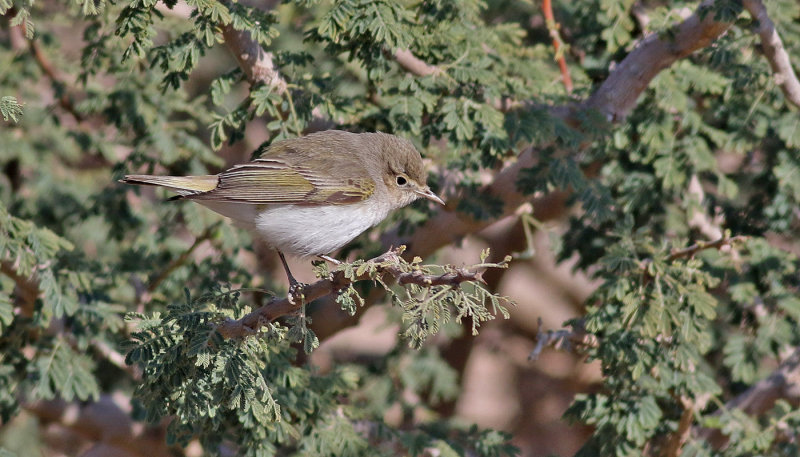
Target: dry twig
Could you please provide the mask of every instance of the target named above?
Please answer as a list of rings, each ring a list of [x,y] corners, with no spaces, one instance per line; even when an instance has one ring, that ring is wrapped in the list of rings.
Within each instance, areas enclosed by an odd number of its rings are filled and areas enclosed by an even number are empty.
[[[305,284],[285,297],[276,298],[241,318],[236,320],[227,320],[218,325],[217,329],[224,338],[244,337],[255,333],[261,326],[278,318],[295,312],[302,308],[303,304],[324,296],[336,293],[355,282],[374,279],[368,271],[353,278],[348,278],[343,270],[338,270],[331,273],[329,277],[310,284]],[[379,277],[385,279],[390,277],[400,284],[415,284],[423,287],[440,286],[458,287],[462,282],[482,281],[481,272],[461,268],[439,275],[428,275],[419,270],[406,271],[400,267],[402,260],[401,255],[405,247],[400,246],[366,262],[373,265]]]

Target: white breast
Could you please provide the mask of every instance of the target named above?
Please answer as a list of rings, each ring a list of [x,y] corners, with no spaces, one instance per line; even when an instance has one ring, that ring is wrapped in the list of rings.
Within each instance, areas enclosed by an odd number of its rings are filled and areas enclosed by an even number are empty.
[[[367,229],[377,224],[384,219],[389,212],[389,208],[375,208],[373,204],[368,211],[366,202],[344,205],[307,206],[285,205],[266,206],[255,218],[255,231],[272,246],[286,253],[301,257],[314,255],[327,254],[343,246]]]

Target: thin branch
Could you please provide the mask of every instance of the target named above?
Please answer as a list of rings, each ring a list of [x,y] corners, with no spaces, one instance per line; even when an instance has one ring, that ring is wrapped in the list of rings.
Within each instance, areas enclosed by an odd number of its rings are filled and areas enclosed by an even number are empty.
[[[543,321],[539,317],[536,339],[536,345],[527,358],[534,361],[538,360],[543,350],[548,347],[552,347],[556,349],[572,350],[578,347],[592,347],[597,346],[598,342],[596,336],[586,332],[582,323],[574,325],[572,329],[549,330],[543,331]]]
[[[562,81],[568,94],[571,93],[573,89],[573,84],[566,61],[563,51],[559,53],[562,41],[558,31],[559,26],[554,17],[551,0],[543,0],[542,7],[543,13],[545,17],[546,25],[553,42],[554,50],[562,77]]]
[[[149,281],[147,288],[147,293],[151,293],[179,267],[186,263],[186,262],[199,245],[211,238],[218,224],[213,224],[205,229],[195,240],[192,245],[179,256],[171,261],[170,263]]]
[[[57,100],[60,106],[66,111],[78,122],[84,121],[83,115],[78,112],[68,93],[67,86],[59,72],[47,57],[36,40],[32,38],[27,40],[28,46],[35,61],[40,69],[48,78],[54,88],[55,95],[59,97]],[[20,25],[13,27],[11,33],[12,43],[16,49],[20,44],[19,37],[27,37],[27,28],[24,21]],[[16,9],[11,7],[5,15],[10,18],[16,15]]]
[[[253,334],[263,325],[283,316],[294,313],[301,309],[304,303],[338,292],[355,282],[377,279],[367,271],[353,278],[348,278],[343,270],[338,270],[331,273],[329,277],[310,284],[301,285],[286,297],[276,298],[238,320],[227,320],[218,325],[217,329],[224,338],[238,338]],[[401,255],[406,247],[400,246],[368,261],[375,269],[379,278],[384,281],[391,277],[400,284],[415,284],[422,287],[441,286],[457,287],[464,282],[482,281],[481,272],[459,268],[440,275],[428,275],[419,270],[406,271],[400,267],[402,263]],[[482,265],[478,267],[489,267],[498,265]]]
[[[738,236],[728,237],[724,236],[714,241],[708,242],[699,242],[686,248],[675,250],[671,252],[667,259],[669,261],[673,261],[682,258],[690,258],[697,254],[698,252],[709,249],[717,249],[737,243],[746,241],[749,237],[741,235],[736,235]]]
[[[765,6],[761,0],[743,0],[743,6],[757,22],[756,32],[760,37],[763,51],[773,71],[775,80],[780,87],[789,102],[800,108],[800,82],[793,68],[788,54],[776,29],[775,25],[770,18]]]

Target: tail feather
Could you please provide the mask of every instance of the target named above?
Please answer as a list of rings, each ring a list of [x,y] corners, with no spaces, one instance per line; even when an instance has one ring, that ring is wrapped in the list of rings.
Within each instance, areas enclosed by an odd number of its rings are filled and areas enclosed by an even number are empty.
[[[217,175],[195,176],[164,176],[142,175],[127,175],[119,182],[138,185],[151,185],[163,187],[177,192],[181,196],[185,196],[210,191],[216,188],[219,181]]]

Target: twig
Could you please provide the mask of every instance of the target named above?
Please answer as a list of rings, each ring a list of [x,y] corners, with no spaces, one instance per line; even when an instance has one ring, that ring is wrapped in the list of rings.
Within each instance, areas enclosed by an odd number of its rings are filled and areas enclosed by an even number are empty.
[[[227,320],[218,325],[217,329],[224,338],[237,338],[253,334],[263,325],[283,316],[296,312],[306,303],[321,297],[335,293],[355,282],[375,279],[368,271],[353,278],[347,278],[344,270],[338,270],[331,273],[329,277],[306,285],[302,285],[288,296],[274,299],[238,320]],[[461,268],[439,275],[424,274],[421,270],[406,271],[399,266],[402,261],[401,254],[406,247],[400,246],[366,262],[373,265],[379,278],[391,277],[400,284],[416,284],[423,287],[440,286],[458,287],[462,282],[482,281],[481,272]]]
[[[743,6],[757,22],[756,33],[761,37],[761,44],[765,55],[773,71],[775,80],[780,87],[789,102],[800,108],[800,82],[792,66],[790,58],[772,21],[769,16],[765,6],[761,0],[743,0]]]
[[[741,235],[730,237],[723,237],[711,242],[699,242],[686,248],[677,250],[673,250],[667,258],[668,261],[673,261],[682,258],[689,258],[701,251],[709,249],[719,249],[725,246],[731,245],[738,242],[746,241],[749,237]]]
[[[539,318],[536,338],[537,344],[527,358],[534,361],[538,359],[544,349],[548,347],[553,347],[556,349],[572,350],[573,347],[592,347],[598,344],[597,338],[593,335],[587,333],[582,324],[573,325],[573,329],[548,330],[543,332],[543,321]]]
[[[173,271],[183,265],[189,258],[197,247],[204,242],[210,239],[218,224],[213,225],[208,227],[198,236],[190,247],[179,256],[171,261],[164,269],[150,280],[147,287],[147,292],[152,293]]]
[[[50,80],[55,89],[54,91],[60,106],[66,111],[78,122],[84,121],[84,117],[76,109],[68,93],[66,84],[59,73],[46,56],[36,40],[32,38],[27,40],[27,43],[34,60],[42,71]],[[19,46],[18,36],[27,37],[27,28],[25,22],[12,28],[17,29],[22,33],[12,32],[12,43],[15,47]],[[6,14],[9,17],[16,15],[16,9],[11,7]]]
[[[571,93],[573,89],[573,84],[563,52],[559,53],[562,40],[558,31],[559,26],[554,17],[551,0],[543,0],[542,8],[549,33],[553,41],[554,50],[562,77],[562,81],[568,94]]]

